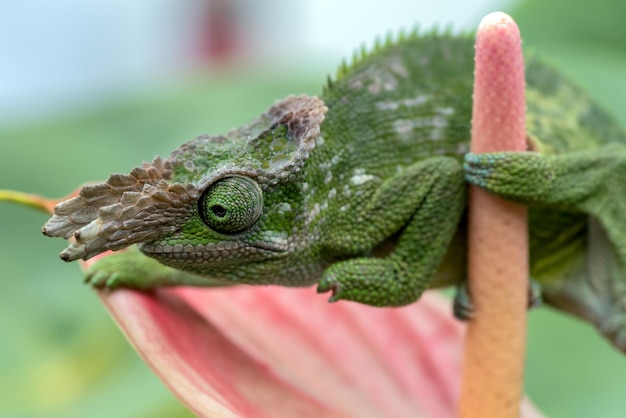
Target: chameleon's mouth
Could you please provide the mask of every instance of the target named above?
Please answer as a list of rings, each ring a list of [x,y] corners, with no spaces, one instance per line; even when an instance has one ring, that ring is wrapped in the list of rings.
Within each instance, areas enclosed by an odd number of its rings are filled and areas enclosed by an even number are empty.
[[[218,243],[199,244],[195,245],[189,244],[185,245],[179,244],[172,245],[168,244],[162,244],[142,243],[138,244],[140,251],[146,255],[156,258],[183,259],[196,259],[215,260],[228,258],[249,256],[255,254],[281,253],[287,251],[287,248],[277,244],[261,242],[248,243],[229,241],[223,241]]]

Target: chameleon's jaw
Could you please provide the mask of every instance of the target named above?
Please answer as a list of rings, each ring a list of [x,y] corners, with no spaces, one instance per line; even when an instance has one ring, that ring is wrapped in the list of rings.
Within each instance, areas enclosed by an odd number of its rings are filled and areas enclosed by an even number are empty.
[[[181,244],[169,245],[171,244],[157,244],[147,243],[138,245],[141,252],[154,258],[185,259],[191,258],[195,259],[202,258],[206,259],[219,258],[226,254],[240,253],[246,249],[247,245],[237,242],[221,242],[216,244],[215,243],[201,244],[194,245],[190,244],[185,245]]]
[[[252,243],[232,241],[222,241],[217,243],[198,244],[194,245],[190,244],[175,244],[175,245],[156,243],[142,243],[138,244],[139,250],[144,254],[160,261],[167,262],[166,260],[187,260],[196,262],[201,259],[206,263],[218,262],[228,259],[239,259],[244,262],[247,258],[255,258],[260,255],[266,257],[269,255],[283,253],[288,250],[284,246],[268,243]]]

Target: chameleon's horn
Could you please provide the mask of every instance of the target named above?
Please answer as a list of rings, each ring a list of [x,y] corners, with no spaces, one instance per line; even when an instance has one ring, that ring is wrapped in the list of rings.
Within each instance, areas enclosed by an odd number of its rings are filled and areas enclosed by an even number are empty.
[[[55,207],[54,214],[41,229],[44,234],[52,237],[75,238],[68,248],[61,253],[61,258],[66,261],[71,261],[81,258],[85,260],[105,251],[120,249],[135,243],[144,241],[163,233],[165,229],[171,228],[172,221],[187,212],[197,197],[193,186],[184,186],[180,184],[170,184],[166,181],[171,175],[171,168],[168,162],[157,157],[152,163],[146,163],[141,167],[133,169],[129,175],[112,174],[105,183],[87,185],[82,188],[78,196],[62,202]]]
[[[41,231],[46,235],[52,237],[61,237],[68,239],[77,230],[88,224],[97,218],[99,209],[111,205],[120,201],[124,193],[129,191],[142,192],[145,183],[155,185],[162,179],[168,179],[171,175],[171,167],[157,156],[152,163],[145,163],[140,167],[133,169],[129,175],[112,174],[107,181],[103,183],[84,185],[76,197],[60,202],[54,209],[54,215],[47,221]]]

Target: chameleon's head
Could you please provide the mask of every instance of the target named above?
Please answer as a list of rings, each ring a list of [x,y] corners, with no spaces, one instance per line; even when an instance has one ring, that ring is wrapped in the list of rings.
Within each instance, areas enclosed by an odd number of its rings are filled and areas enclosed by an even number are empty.
[[[304,162],[315,145],[326,110],[322,101],[314,97],[292,96],[276,103],[266,112],[247,126],[217,137],[202,136],[183,145],[164,160],[158,158],[135,169],[128,175],[113,174],[105,183],[84,186],[78,196],[58,204],[52,217],[42,228],[45,235],[75,239],[60,255],[66,261],[89,258],[108,250],[118,250],[137,243],[141,251],[167,265],[197,273],[227,276],[245,274],[246,266],[288,251],[293,247],[293,236],[303,225],[303,193],[299,179]]]

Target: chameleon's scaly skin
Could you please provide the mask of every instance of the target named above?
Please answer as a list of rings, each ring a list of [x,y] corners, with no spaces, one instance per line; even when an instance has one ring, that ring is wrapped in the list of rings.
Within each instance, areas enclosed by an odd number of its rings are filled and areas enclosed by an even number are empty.
[[[319,98],[295,95],[279,102],[249,125],[217,137],[202,136],[185,144],[165,160],[156,159],[126,176],[114,174],[105,184],[86,186],[78,197],[59,204],[44,230],[47,235],[77,238],[61,255],[65,260],[86,259],[107,250],[117,250],[136,243],[147,258],[132,250],[104,258],[87,271],[88,280],[96,286],[218,285],[228,283],[271,284],[302,286],[319,283],[318,291],[332,291],[331,300],[345,299],[380,306],[395,306],[414,302],[426,287],[455,283],[465,280],[465,232],[466,180],[498,195],[530,205],[531,276],[543,285],[545,300],[596,323],[622,350],[626,349],[626,167],[626,138],[617,125],[579,90],[553,70],[530,56],[527,60],[528,135],[531,153],[467,154],[470,128],[473,56],[473,38],[436,33],[421,36],[414,34],[380,44],[348,66],[344,65]]]

